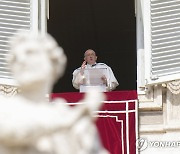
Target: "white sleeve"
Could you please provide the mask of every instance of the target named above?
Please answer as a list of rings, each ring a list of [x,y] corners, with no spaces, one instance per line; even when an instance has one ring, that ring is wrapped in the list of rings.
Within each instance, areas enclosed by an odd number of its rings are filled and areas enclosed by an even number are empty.
[[[108,91],[111,91],[115,89],[119,84],[116,78],[115,77],[113,72],[111,68],[109,67],[107,67],[107,85]]]

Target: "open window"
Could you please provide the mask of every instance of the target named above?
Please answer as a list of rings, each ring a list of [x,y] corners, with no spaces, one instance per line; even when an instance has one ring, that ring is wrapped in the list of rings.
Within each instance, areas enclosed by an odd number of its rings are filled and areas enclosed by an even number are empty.
[[[15,85],[15,82],[10,71],[6,61],[7,56],[9,53],[9,39],[18,31],[24,30],[27,31],[32,31],[36,32],[41,31],[43,34],[46,30],[46,20],[47,8],[48,1],[44,0],[1,0],[0,3],[0,15],[1,13],[0,20],[0,84],[11,85]]]
[[[169,81],[180,79],[180,1],[174,0],[138,0],[137,3],[137,56],[138,62],[137,60],[138,66],[138,87],[141,91],[145,86],[150,85],[168,82]]]

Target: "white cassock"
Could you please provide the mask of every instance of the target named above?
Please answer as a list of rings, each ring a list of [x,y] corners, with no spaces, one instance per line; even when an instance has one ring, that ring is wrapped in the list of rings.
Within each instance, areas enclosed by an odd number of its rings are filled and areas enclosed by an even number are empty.
[[[119,84],[116,78],[115,77],[113,72],[111,68],[107,65],[103,63],[97,63],[93,65],[86,64],[85,69],[91,69],[95,68],[104,69],[106,70],[104,74],[107,80],[107,84],[103,90],[100,91],[104,92],[111,91],[115,89]],[[77,68],[75,71],[74,69],[72,83],[74,88],[79,89],[80,89],[81,92],[81,87],[83,89],[82,86],[83,88],[83,80],[87,78],[85,77],[83,73],[82,75],[80,72],[81,68]],[[83,93],[84,91],[82,89],[82,91]]]

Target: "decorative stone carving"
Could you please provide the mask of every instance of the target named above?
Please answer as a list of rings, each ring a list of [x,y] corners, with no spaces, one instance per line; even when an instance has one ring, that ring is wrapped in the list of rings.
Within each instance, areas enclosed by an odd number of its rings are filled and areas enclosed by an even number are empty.
[[[9,96],[10,97],[16,95],[19,91],[18,87],[7,85],[0,85],[0,95]]]
[[[51,103],[47,102],[46,94],[51,92],[52,86],[59,76],[62,76],[64,72],[66,63],[66,57],[62,49],[50,35],[35,35],[31,33],[19,33],[11,42],[11,54],[9,61],[13,73],[19,85],[21,92],[17,95],[13,97],[5,97],[1,96],[0,101],[0,153],[7,154],[108,154],[108,152],[104,149],[99,140],[97,130],[94,124],[93,112],[101,106],[101,102],[105,99],[103,93],[99,93],[95,88],[87,93],[82,101],[82,104],[74,107],[69,107],[65,100],[61,99],[57,99]]]
[[[180,94],[180,80],[175,80],[167,83],[167,88],[174,94]]]

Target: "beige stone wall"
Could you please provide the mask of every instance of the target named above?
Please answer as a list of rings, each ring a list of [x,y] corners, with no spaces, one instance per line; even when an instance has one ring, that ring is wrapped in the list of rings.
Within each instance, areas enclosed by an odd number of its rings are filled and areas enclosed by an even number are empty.
[[[176,154],[180,153],[180,94],[172,94],[168,89],[161,86],[157,86],[153,88],[153,90],[146,96],[139,96],[139,134],[140,139],[142,139],[141,144],[141,149],[144,151],[140,151],[140,154],[156,154],[163,153],[161,154],[169,153],[173,154],[172,153]],[[152,103],[152,106],[150,106],[150,103]],[[148,99],[143,99],[143,97]]]

